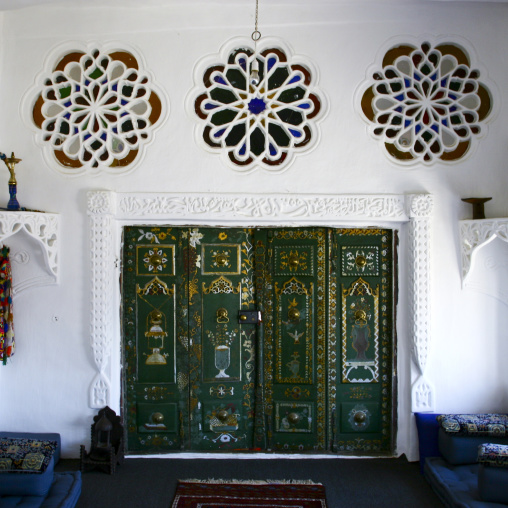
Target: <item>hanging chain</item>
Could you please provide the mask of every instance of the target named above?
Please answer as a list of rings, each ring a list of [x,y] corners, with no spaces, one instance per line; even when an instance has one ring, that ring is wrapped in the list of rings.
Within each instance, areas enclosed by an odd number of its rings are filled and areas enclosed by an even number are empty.
[[[261,34],[258,30],[258,1],[260,0],[256,0],[255,20],[255,29],[251,36],[251,37],[254,42],[256,42],[261,38]]]

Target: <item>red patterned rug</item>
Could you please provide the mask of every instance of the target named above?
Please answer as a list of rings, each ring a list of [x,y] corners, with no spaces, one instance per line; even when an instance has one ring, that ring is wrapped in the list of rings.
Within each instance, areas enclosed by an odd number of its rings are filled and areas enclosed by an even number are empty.
[[[322,484],[306,481],[302,482],[294,481],[251,481],[233,480],[229,481],[219,480],[179,480],[172,508],[226,508],[249,507],[253,508],[272,507],[297,508],[326,508],[325,488]]]

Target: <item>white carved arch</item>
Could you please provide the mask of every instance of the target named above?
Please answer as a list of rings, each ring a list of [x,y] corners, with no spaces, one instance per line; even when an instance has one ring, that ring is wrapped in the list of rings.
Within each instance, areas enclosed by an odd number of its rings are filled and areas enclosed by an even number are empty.
[[[2,211],[0,215],[0,244],[8,246],[10,250],[10,256],[13,280],[13,295],[23,290],[34,286],[57,283],[59,279],[59,265],[58,261],[60,216],[56,214],[24,211],[17,212],[11,211]]]
[[[91,292],[91,342],[97,371],[89,389],[89,404],[91,408],[99,408],[111,403],[113,393],[120,398],[120,379],[110,379],[111,357],[120,349],[120,315],[114,304],[119,304],[119,265],[122,226],[136,224],[242,226],[282,225],[293,226],[311,225],[365,227],[369,226],[396,227],[407,223],[407,241],[410,329],[415,382],[413,386],[413,411],[432,411],[435,399],[433,386],[424,376],[430,345],[430,290],[429,278],[430,258],[430,222],[433,206],[432,195],[384,195],[278,194],[258,195],[179,193],[119,193],[101,190],[88,192],[88,211],[90,223],[92,287]]]

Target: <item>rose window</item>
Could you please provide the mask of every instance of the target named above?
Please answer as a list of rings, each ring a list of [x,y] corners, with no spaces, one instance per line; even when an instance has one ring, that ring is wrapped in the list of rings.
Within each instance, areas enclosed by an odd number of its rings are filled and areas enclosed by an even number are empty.
[[[42,88],[38,88],[32,116],[38,131],[38,140],[58,163],[60,170],[68,174],[80,174],[88,169],[94,172],[103,170],[114,173],[120,173],[131,167],[139,160],[144,147],[152,139],[154,126],[159,123],[163,115],[164,106],[148,73],[140,68],[140,63],[133,53],[125,51],[104,52],[94,48],[91,52],[73,51],[68,53],[56,63],[52,71],[44,76]]]
[[[374,81],[364,92],[361,98],[362,111],[370,125],[370,134],[384,142],[387,153],[397,161],[403,163],[421,162],[428,164],[440,161],[456,162],[467,154],[474,140],[482,132],[482,125],[492,110],[491,94],[485,85],[479,81],[480,71],[470,67],[470,60],[465,50],[451,43],[433,46],[425,41],[420,47],[404,44],[390,49],[384,56],[382,69],[376,70],[372,76]]]
[[[293,62],[287,51],[273,47],[261,49],[255,54],[251,49],[235,47],[225,55],[222,63],[208,66],[202,74],[205,91],[200,84],[193,96],[193,111],[203,121],[199,135],[208,150],[221,153],[228,164],[236,170],[245,171],[260,167],[266,170],[279,171],[286,168],[291,162],[295,153],[308,151],[315,145],[318,135],[316,123],[324,114],[323,96],[314,89],[315,74],[308,63]],[[253,84],[249,77],[255,59],[259,64],[259,82]]]

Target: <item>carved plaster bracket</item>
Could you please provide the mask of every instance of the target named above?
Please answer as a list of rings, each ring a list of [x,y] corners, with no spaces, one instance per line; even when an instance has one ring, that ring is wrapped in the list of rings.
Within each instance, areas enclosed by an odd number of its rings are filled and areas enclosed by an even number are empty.
[[[497,218],[498,219],[463,220],[459,222],[461,246],[462,270],[462,287],[465,288],[470,274],[474,267],[478,251],[484,246],[493,240],[497,237],[508,243],[508,218]]]
[[[0,211],[0,243],[9,247],[13,281],[13,296],[25,289],[39,285],[54,284],[59,281],[58,260],[60,215],[56,214],[39,212],[19,211]]]
[[[433,198],[429,195],[409,195],[407,202],[410,221],[409,230],[409,275],[408,279],[410,307],[409,315],[411,328],[413,366],[417,368],[412,371],[417,377],[412,387],[412,412],[434,411],[435,398],[433,385],[426,379],[424,374],[430,349],[430,324],[431,320],[430,297],[430,221],[433,209]]]
[[[279,194],[257,195],[177,193],[116,193],[112,191],[93,191],[88,193],[88,210],[90,225],[92,285],[91,301],[91,341],[97,372],[90,386],[89,403],[91,408],[99,408],[111,404],[112,393],[120,394],[120,371],[111,379],[106,368],[114,351],[121,350],[119,303],[121,290],[118,285],[121,226],[138,224],[175,225],[254,226],[258,225],[291,226],[318,225],[336,227],[360,227],[375,226],[396,228],[405,223],[409,223],[408,249],[410,256],[410,312],[412,316],[412,332],[410,337],[416,365],[422,375],[428,353],[429,329],[429,244],[432,197],[427,195],[341,195]],[[412,406],[418,410],[426,404],[428,412],[433,408],[433,387],[429,393],[419,389],[413,396],[419,401]],[[401,338],[407,335],[399,332]]]

